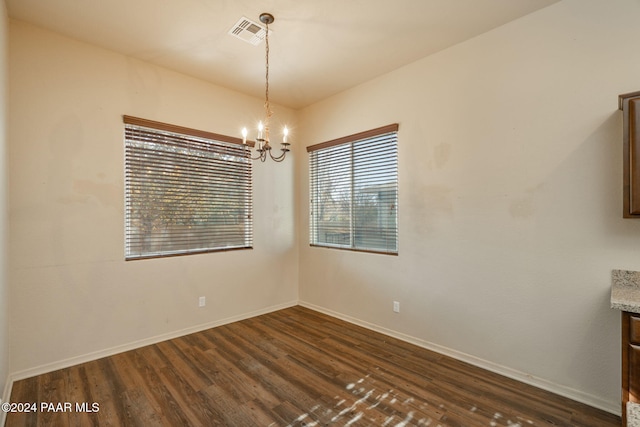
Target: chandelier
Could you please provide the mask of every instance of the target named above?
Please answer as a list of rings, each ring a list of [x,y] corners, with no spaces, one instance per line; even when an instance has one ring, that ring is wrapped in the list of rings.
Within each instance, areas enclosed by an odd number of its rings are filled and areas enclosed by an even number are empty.
[[[281,154],[276,156],[271,152],[272,148],[270,144],[270,119],[272,115],[272,111],[270,107],[269,96],[269,25],[274,22],[274,15],[267,13],[262,13],[259,17],[260,21],[266,26],[265,43],[265,104],[264,102],[265,115],[264,120],[259,122],[258,127],[258,134],[256,139],[255,148],[257,153],[256,157],[252,157],[252,160],[259,160],[264,163],[268,157],[277,162],[282,162],[289,151],[288,135],[288,128],[285,126],[283,130],[283,137],[281,145]],[[246,127],[242,129],[243,142],[245,145],[248,132]]]

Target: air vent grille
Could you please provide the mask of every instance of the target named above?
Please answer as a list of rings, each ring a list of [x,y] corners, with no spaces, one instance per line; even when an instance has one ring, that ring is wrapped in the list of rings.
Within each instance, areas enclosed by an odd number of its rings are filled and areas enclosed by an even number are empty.
[[[243,16],[227,33],[233,36],[253,45],[259,45],[264,39],[266,35],[266,30],[259,24],[250,20]]]

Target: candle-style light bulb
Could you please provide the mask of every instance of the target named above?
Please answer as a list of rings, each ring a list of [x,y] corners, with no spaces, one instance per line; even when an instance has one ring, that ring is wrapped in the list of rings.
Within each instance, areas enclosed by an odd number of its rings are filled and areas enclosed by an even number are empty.
[[[262,139],[263,137],[263,131],[264,127],[262,121],[260,121],[258,125],[258,139]]]
[[[287,143],[287,140],[289,132],[288,128],[285,126],[283,130],[283,143]]]
[[[248,133],[247,128],[245,127],[243,127],[242,132],[243,140],[243,144],[246,144],[246,140]]]

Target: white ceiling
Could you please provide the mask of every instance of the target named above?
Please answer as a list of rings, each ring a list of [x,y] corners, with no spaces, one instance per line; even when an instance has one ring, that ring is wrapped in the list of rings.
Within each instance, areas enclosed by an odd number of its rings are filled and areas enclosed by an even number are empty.
[[[10,17],[28,22],[97,45],[258,97],[264,97],[264,43],[254,46],[226,34],[242,16],[257,22],[261,12],[269,12],[275,16],[270,37],[270,99],[275,103],[294,108],[300,108],[528,14],[560,0],[236,0],[5,0]]]

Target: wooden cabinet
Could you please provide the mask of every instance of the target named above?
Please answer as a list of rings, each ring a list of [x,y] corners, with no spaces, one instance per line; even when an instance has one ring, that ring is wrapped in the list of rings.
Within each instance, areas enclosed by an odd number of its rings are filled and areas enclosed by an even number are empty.
[[[622,396],[622,414],[623,426],[626,426],[626,405],[628,401],[640,403],[640,314],[626,312],[622,312]]]
[[[623,135],[624,170],[623,213],[623,217],[628,218],[640,217],[640,92],[625,94],[619,96],[619,107],[623,112],[623,124],[624,128]]]

